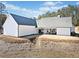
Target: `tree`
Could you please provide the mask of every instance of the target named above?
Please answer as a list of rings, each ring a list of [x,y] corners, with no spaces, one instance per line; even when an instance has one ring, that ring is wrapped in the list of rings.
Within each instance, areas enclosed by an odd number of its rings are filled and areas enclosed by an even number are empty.
[[[41,19],[41,15],[40,16],[39,14],[38,19]]]
[[[0,25],[3,25],[7,17],[5,14],[0,14]]]
[[[2,13],[5,11],[6,6],[2,3],[0,1],[0,26],[2,26],[5,21],[7,17],[5,14]]]
[[[40,19],[46,17],[54,17],[58,15],[61,15],[61,17],[72,17],[72,22],[75,26],[79,26],[79,6],[68,5],[68,7],[63,7],[65,8],[60,9],[56,12],[49,12],[48,10],[48,12],[44,14],[39,16]]]

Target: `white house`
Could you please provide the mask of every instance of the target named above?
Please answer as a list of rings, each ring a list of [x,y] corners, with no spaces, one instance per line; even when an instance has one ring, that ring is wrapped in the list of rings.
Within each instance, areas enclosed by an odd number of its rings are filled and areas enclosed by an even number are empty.
[[[71,32],[74,32],[74,27],[72,23],[72,18],[70,17],[61,17],[57,16],[59,17],[49,17],[43,18],[39,20],[37,20],[37,26],[39,30],[39,34],[41,32],[45,34],[48,33],[46,34],[50,33],[60,35],[71,35]]]
[[[59,17],[61,16],[55,17],[49,17],[43,18],[39,20],[37,20],[33,19],[20,16],[13,14],[7,14],[7,18],[3,26],[3,31],[4,35],[16,36],[16,37],[28,35],[37,34],[41,33],[46,34],[50,34],[65,35],[71,35],[71,32],[74,32],[74,28],[75,29],[73,24],[72,23],[72,18],[70,17]]]
[[[20,16],[13,14],[7,14],[7,18],[3,26],[3,31],[4,35],[16,36],[17,37],[27,35],[37,34],[38,32],[37,28],[35,27],[37,26],[36,21],[35,19],[28,18]]]

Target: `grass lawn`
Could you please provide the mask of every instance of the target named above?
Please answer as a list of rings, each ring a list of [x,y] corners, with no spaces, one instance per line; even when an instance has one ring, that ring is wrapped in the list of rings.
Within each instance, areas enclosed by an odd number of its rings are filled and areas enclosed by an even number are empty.
[[[20,38],[12,36],[4,35],[0,35],[0,40],[2,40],[6,42],[15,43],[23,43],[30,42],[30,40],[26,38],[27,39],[23,38]]]
[[[37,49],[33,48],[35,49],[27,50],[20,50],[16,51],[18,50],[12,51],[7,51],[9,50],[5,51],[0,51],[0,57],[5,58],[28,58],[26,57],[30,58],[34,57],[45,58],[69,58],[73,57],[71,58],[78,57],[79,57],[79,51],[73,50],[75,51],[62,51],[58,50],[60,51],[53,50],[49,50]],[[17,38],[15,37],[3,36],[4,35],[0,36],[0,40],[7,41],[8,42],[9,40],[10,43],[14,43],[15,45],[15,41],[17,43],[22,43],[27,41],[27,38],[25,41],[23,37],[23,39],[21,38]],[[70,39],[69,40],[70,42],[72,38],[72,42],[73,42],[72,45],[74,42],[73,41],[75,41],[75,38],[78,42],[77,43],[79,42],[79,38],[77,37],[69,37]],[[50,40],[52,36],[50,36],[46,38],[46,36],[44,36],[46,39],[50,38]],[[61,41],[63,39],[63,40],[66,40],[64,39],[63,38],[64,38],[65,37],[61,37],[62,39],[61,39],[58,39]],[[57,39],[57,37],[58,36],[53,36],[53,38]],[[68,37],[66,35],[66,38],[68,41]],[[41,39],[42,37],[43,36],[40,37]],[[74,39],[73,40],[73,38],[74,38]],[[19,41],[18,42],[18,40],[19,40]],[[55,41],[56,41],[56,40],[55,39]],[[75,43],[76,44],[76,41]],[[78,46],[77,45],[77,47],[78,47]],[[58,37],[59,38],[59,36]]]
[[[10,58],[8,57],[13,58],[11,57],[16,58],[23,58],[27,57],[30,58],[34,57],[45,58],[68,58],[75,57],[79,57],[79,52],[74,52],[76,51],[72,52],[68,51],[69,52],[65,51],[67,52],[63,51],[65,52],[61,51],[57,51],[47,50],[43,50],[39,51],[38,50],[34,51],[19,51],[11,52],[7,52],[1,53],[0,51],[0,57],[1,57],[7,58],[6,57]]]

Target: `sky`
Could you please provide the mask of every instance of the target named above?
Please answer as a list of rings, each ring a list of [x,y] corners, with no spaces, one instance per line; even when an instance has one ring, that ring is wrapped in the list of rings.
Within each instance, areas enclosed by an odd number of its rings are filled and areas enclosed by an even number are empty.
[[[40,15],[44,14],[48,11],[53,12],[54,11],[58,11],[56,10],[60,9],[64,7],[67,7],[69,5],[79,5],[79,2],[77,1],[2,1],[2,3],[6,6],[6,10],[8,13],[12,13],[18,15],[31,18],[36,17],[36,18]]]

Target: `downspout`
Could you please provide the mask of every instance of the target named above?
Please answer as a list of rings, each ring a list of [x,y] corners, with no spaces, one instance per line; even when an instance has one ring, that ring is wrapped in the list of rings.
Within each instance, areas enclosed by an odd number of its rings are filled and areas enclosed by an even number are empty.
[[[19,24],[18,26],[18,38],[19,36]]]

